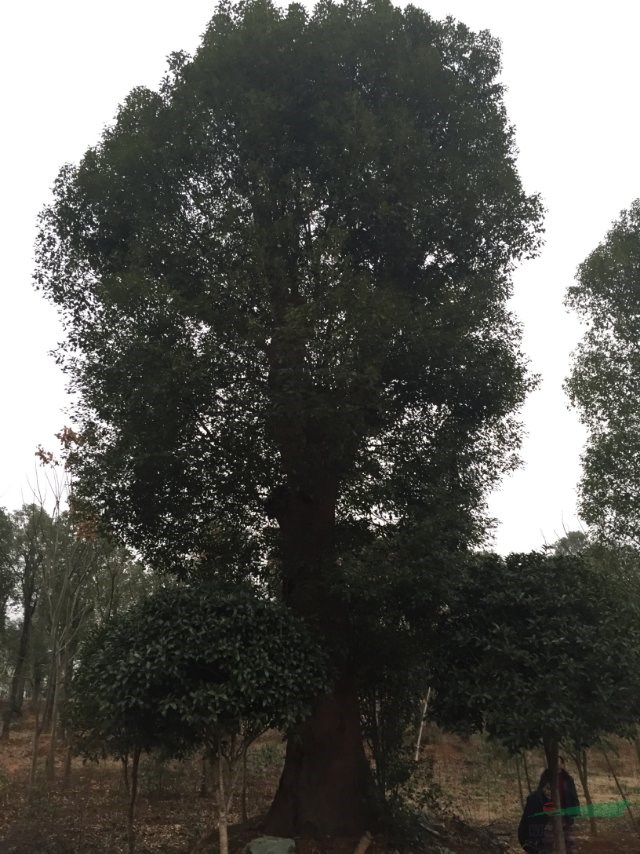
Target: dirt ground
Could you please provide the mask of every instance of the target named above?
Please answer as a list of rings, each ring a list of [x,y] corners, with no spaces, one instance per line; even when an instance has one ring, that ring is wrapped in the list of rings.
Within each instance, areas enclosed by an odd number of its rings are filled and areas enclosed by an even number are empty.
[[[434,781],[441,787],[443,803],[448,803],[451,810],[473,826],[488,828],[509,847],[505,850],[522,853],[516,834],[521,812],[521,798],[515,761],[477,737],[465,740],[440,732],[434,727],[428,730],[423,755],[432,761]],[[597,838],[591,837],[589,819],[576,819],[575,828],[579,854],[640,854],[640,766],[634,746],[622,740],[612,739],[608,755],[623,792],[630,805],[633,818],[627,813],[617,818],[596,818]],[[616,801],[622,798],[603,754],[595,749],[589,752],[589,785],[594,803]],[[526,754],[530,785],[535,788],[539,776],[546,764],[542,752],[531,751]],[[574,777],[581,803],[585,802],[578,774],[567,757],[567,769]],[[528,791],[524,769],[520,766],[521,784],[525,798]]]
[[[36,786],[30,797],[27,785],[32,739],[31,720],[19,721],[8,744],[0,744],[0,854],[118,854],[127,850],[126,829],[127,796],[119,763],[84,764],[74,759],[69,788],[62,789],[62,752],[58,758],[58,780],[48,785],[44,779],[44,758],[47,748],[46,736],[39,747],[40,765]],[[419,850],[452,854],[480,854],[520,852],[515,834],[521,807],[515,764],[479,739],[464,741],[429,727],[422,752],[423,760],[432,770],[433,781],[438,787],[444,811],[433,819],[433,845]],[[201,762],[163,763],[149,757],[142,760],[136,826],[137,854],[200,854],[217,851],[213,798],[201,796],[202,774]],[[247,796],[248,823],[240,826],[238,813],[232,815],[231,852],[240,852],[246,843],[260,834],[259,822],[271,802],[283,759],[283,743],[276,733],[256,743],[249,754]],[[628,815],[617,819],[598,819],[598,839],[589,838],[589,820],[578,820],[579,854],[640,854],[640,835]],[[619,755],[612,758],[624,792],[633,806],[640,791],[640,770],[634,749],[622,742],[616,744]],[[618,800],[620,795],[602,757],[593,753],[591,774],[594,801]],[[297,839],[298,854],[353,854],[358,839]],[[396,839],[377,837],[367,854],[408,854],[413,849],[401,846]],[[541,756],[532,753],[527,755],[530,780],[536,779],[543,767]],[[526,792],[526,780],[520,780]]]

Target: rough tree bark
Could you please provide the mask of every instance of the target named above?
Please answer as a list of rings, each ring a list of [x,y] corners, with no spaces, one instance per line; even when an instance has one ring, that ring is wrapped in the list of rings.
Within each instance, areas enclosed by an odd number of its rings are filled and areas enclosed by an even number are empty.
[[[368,799],[370,780],[369,768],[364,753],[357,697],[349,684],[339,684],[331,694],[323,698],[313,716],[298,729],[288,740],[285,762],[277,793],[266,822],[266,832],[278,836],[310,835],[356,835],[371,823],[371,810]]]
[[[311,835],[357,835],[371,827],[370,771],[364,752],[358,697],[352,680],[345,672],[331,692],[320,700],[312,716],[289,737],[282,776],[264,828],[267,833],[280,836]],[[328,600],[326,577],[333,567],[337,481],[318,477],[313,488],[282,491],[273,498],[266,510],[278,521],[281,532],[285,600],[299,613],[316,621],[330,642],[334,632],[339,632],[346,618],[338,604]]]

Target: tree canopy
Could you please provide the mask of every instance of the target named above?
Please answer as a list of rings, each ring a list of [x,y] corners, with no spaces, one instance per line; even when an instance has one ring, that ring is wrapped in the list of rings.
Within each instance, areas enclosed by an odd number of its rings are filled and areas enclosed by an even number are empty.
[[[320,2],[311,13],[296,3],[282,10],[266,0],[219,6],[194,57],[174,53],[159,91],[137,88],[125,99],[114,122],[77,165],[64,166],[55,184],[53,202],[42,214],[36,283],[61,310],[67,337],[58,354],[79,397],[75,417],[81,440],[70,460],[78,476],[77,500],[158,566],[186,572],[262,577],[275,593],[322,630],[341,666],[340,691],[319,712],[328,750],[311,749],[314,727],[289,751],[280,795],[277,829],[288,834],[292,820],[332,833],[362,828],[363,754],[358,732],[351,623],[354,597],[363,586],[347,570],[368,565],[356,553],[381,537],[387,556],[403,551],[390,532],[434,536],[433,552],[460,551],[485,535],[485,494],[515,463],[521,429],[515,413],[532,385],[519,345],[520,327],[507,308],[513,264],[536,251],[540,242],[541,202],[524,192],[516,169],[514,134],[504,109],[498,40],[450,20],[439,22],[415,7],[395,8],[388,0]],[[432,566],[431,551],[411,563],[419,583]],[[406,614],[386,622],[403,628]],[[305,761],[325,763],[301,773]]]
[[[280,484],[315,495],[318,478],[339,484],[340,514],[370,513],[373,505],[396,514],[433,501],[436,484],[469,514],[498,475],[512,464],[518,434],[511,416],[527,389],[517,325],[505,306],[512,263],[538,246],[540,204],[523,193],[515,168],[514,132],[505,119],[497,41],[452,22],[437,22],[413,7],[403,11],[382,0],[374,3],[319,4],[311,15],[295,4],[282,11],[267,2],[220,6],[194,59],[175,54],[160,92],[137,88],[126,99],[115,122],[77,166],[64,166],[55,185],[55,203],[43,214],[37,282],[62,311],[68,336],[60,354],[81,397],[77,415],[84,442],[80,463],[88,494],[99,511],[158,562],[216,552],[240,526],[265,527],[264,502]],[[215,536],[224,520],[224,543]]]
[[[543,745],[549,769],[557,770],[560,740],[579,753],[610,732],[629,737],[635,734],[640,702],[640,596],[639,575],[610,559],[603,568],[594,549],[589,557],[558,549],[556,554],[511,554],[506,559],[494,554],[476,555],[452,581],[451,594],[430,640],[430,666],[435,694],[430,713],[443,726],[463,733],[482,732],[502,743],[513,753]],[[554,851],[565,852],[565,843],[560,816],[553,817]],[[551,773],[552,801],[560,803],[557,773]]]
[[[567,387],[570,396],[589,432],[583,463],[580,510],[583,517],[607,538],[621,544],[640,545],[640,425],[637,401],[640,395],[640,363],[637,344],[640,334],[640,200],[636,200],[615,222],[604,240],[579,267],[575,284],[568,291],[567,302],[587,324],[587,330],[576,352]]]
[[[590,746],[605,733],[633,734],[637,719],[640,696],[640,603],[638,576],[578,555],[548,555],[533,553],[510,555],[506,558],[491,554],[476,557],[453,581],[451,597],[438,626],[431,666],[435,696],[431,713],[444,725],[467,732],[484,731],[514,752],[567,738],[580,748]]]
[[[199,747],[216,748],[222,738],[245,732],[254,737],[270,727],[288,729],[306,713],[327,684],[326,657],[303,625],[288,610],[256,597],[251,591],[207,586],[162,588],[96,629],[84,643],[72,681],[67,718],[74,731],[77,749],[89,756],[98,756],[105,751],[117,757],[132,752],[135,747],[148,751],[161,747],[167,755],[187,754]]]
[[[162,588],[96,630],[83,646],[66,708],[67,725],[73,730],[76,750],[91,758],[107,753],[127,760],[133,755],[128,831],[130,852],[134,851],[135,837],[133,823],[140,753],[157,749],[167,756],[185,756],[199,748],[219,760],[218,805],[221,854],[228,854],[226,815],[233,791],[237,762],[253,739],[269,728],[288,729],[307,715],[327,684],[326,657],[300,620],[295,620],[287,609],[256,597],[250,589],[207,586]],[[226,783],[222,762],[229,766]]]

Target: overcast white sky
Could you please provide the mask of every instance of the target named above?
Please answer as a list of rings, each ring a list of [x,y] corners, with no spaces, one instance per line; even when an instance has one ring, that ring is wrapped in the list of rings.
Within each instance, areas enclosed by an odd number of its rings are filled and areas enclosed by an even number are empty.
[[[523,447],[524,465],[491,500],[491,510],[501,521],[496,544],[501,552],[536,548],[576,526],[575,491],[584,436],[574,413],[568,413],[562,385],[580,329],[561,304],[579,263],[604,236],[612,220],[640,194],[637,36],[640,31],[640,5],[626,0],[611,0],[606,4],[542,0],[532,5],[508,0],[419,0],[417,4],[439,18],[452,15],[475,29],[488,29],[502,40],[508,113],[517,130],[521,174],[527,190],[541,192],[547,206],[546,245],[539,259],[527,263],[516,273],[513,306],[524,325],[524,348],[544,382],[523,410],[529,436]],[[2,84],[4,131],[0,140],[1,197],[0,202],[1,270],[0,305],[0,504],[13,510],[29,492],[28,480],[33,478],[36,445],[54,448],[53,434],[66,422],[64,381],[48,353],[62,335],[54,312],[31,288],[36,215],[46,200],[58,168],[66,161],[77,161],[114,115],[118,104],[134,85],[156,86],[164,71],[166,54],[176,49],[194,50],[215,5],[207,0],[113,0],[107,5],[82,0],[25,0],[4,5],[0,17],[0,77]]]

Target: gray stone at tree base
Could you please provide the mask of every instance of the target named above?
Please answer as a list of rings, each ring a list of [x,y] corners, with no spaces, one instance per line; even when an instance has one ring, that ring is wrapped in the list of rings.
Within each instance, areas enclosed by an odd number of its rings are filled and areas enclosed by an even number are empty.
[[[294,840],[290,838],[285,838],[268,836],[264,836],[255,839],[248,843],[244,850],[246,854],[295,854],[296,849]]]

